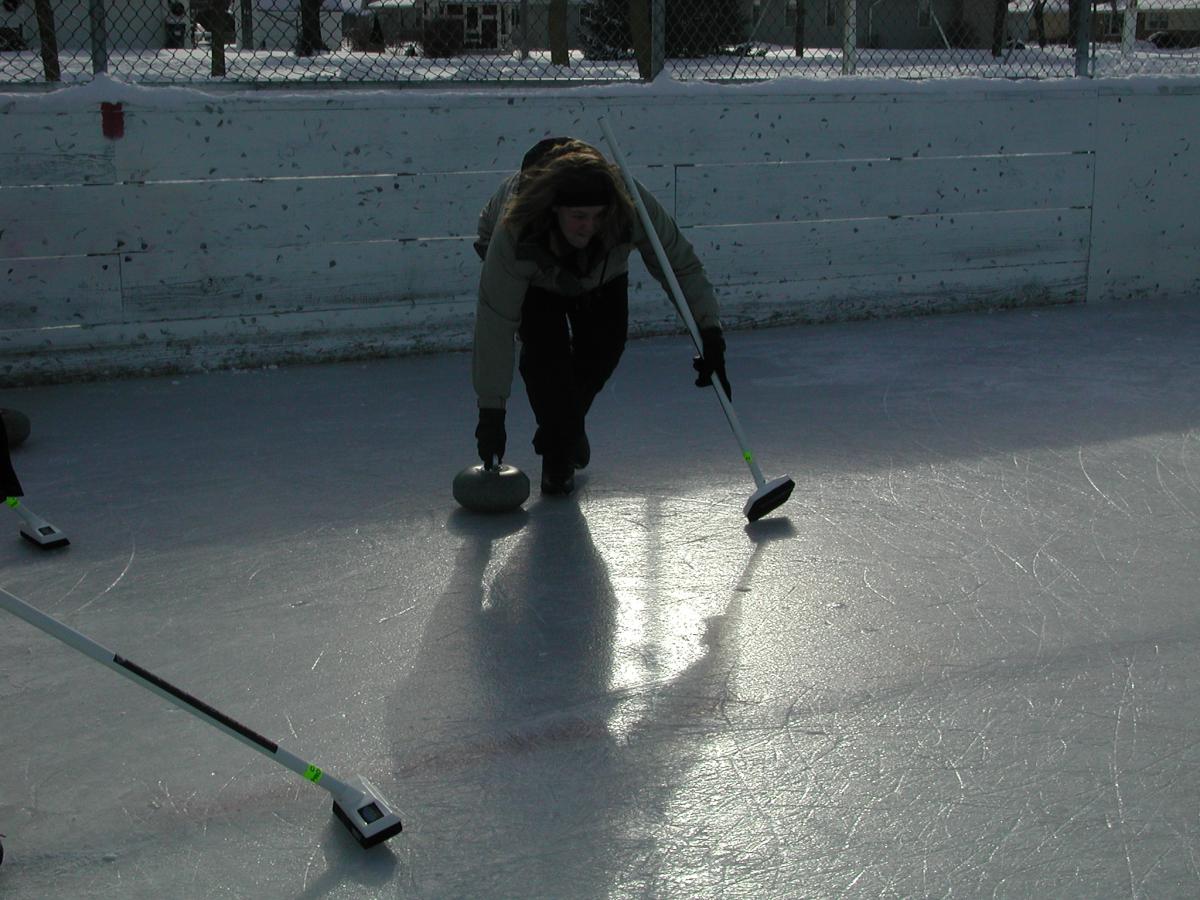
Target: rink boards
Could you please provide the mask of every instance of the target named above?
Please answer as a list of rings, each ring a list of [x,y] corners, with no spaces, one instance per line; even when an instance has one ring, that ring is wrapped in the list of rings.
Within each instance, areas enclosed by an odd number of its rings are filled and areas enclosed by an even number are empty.
[[[1185,215],[1199,197],[1180,156],[1197,126],[1197,93],[1186,84],[1169,93],[1087,84],[989,85],[930,85],[804,93],[803,85],[687,91],[655,97],[628,90],[455,95],[418,92],[211,95],[139,92],[151,100],[123,103],[123,136],[105,138],[96,104],[53,111],[17,100],[0,105],[0,126],[13,137],[0,149],[1,273],[0,369],[11,382],[456,348],[469,341],[479,262],[471,245],[479,208],[531,143],[546,135],[568,133],[602,144],[597,118],[607,114],[637,175],[677,217],[718,289],[727,324],[746,325],[1184,293],[1200,283],[1198,227]],[[642,334],[678,328],[660,288],[635,264],[633,328]]]

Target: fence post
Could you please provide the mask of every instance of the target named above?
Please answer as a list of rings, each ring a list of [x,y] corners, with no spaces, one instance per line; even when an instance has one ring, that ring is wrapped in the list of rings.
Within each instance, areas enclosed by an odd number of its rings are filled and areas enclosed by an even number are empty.
[[[1136,36],[1137,16],[1137,0],[1127,0],[1122,21],[1122,47],[1121,51],[1122,59],[1126,60],[1133,54]]]
[[[1086,7],[1087,15],[1080,14],[1079,21],[1076,48],[1076,69],[1075,73],[1077,77],[1088,77],[1089,75],[1091,25],[1090,4]]]
[[[857,21],[856,8],[857,0],[844,0],[843,7],[844,28],[843,33],[843,53],[841,74],[846,75],[853,75],[856,70],[857,44]]]
[[[1089,73],[1089,49],[1092,24],[1092,3],[1088,0],[1068,0],[1068,29],[1075,48],[1075,77],[1087,77]]]
[[[91,48],[93,76],[104,74],[108,72],[107,39],[106,14],[104,0],[89,0],[89,8],[91,31]]]
[[[651,14],[650,81],[655,80],[665,67],[665,37],[666,27],[665,0],[651,0]]]

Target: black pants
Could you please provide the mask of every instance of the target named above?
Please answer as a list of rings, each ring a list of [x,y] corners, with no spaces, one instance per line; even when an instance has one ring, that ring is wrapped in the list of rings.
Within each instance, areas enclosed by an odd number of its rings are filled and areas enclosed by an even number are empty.
[[[7,432],[2,415],[0,415],[0,505],[7,497],[23,497],[23,490],[12,466],[10,456]]]
[[[583,297],[570,298],[535,287],[528,288],[524,302],[520,329],[521,349],[519,367],[538,426],[533,442],[536,452],[544,456],[568,455],[582,431],[585,417],[594,400],[615,369],[625,347],[628,327],[628,276],[623,274]]]

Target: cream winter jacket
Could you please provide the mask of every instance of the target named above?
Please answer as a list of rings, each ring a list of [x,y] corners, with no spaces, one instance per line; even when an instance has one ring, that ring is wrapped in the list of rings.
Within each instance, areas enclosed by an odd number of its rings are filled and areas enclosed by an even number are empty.
[[[546,246],[519,242],[500,219],[520,175],[514,175],[501,186],[481,212],[475,248],[484,261],[479,286],[474,335],[473,380],[479,408],[504,408],[511,391],[514,369],[514,342],[520,323],[522,307],[527,287],[536,286],[566,297],[579,297],[628,272],[628,257],[636,247],[650,273],[669,291],[668,285],[639,217],[635,219],[630,241],[616,245],[582,276],[563,267]],[[698,328],[719,327],[718,308],[713,289],[696,254],[669,214],[659,205],[650,192],[638,184],[640,194]]]

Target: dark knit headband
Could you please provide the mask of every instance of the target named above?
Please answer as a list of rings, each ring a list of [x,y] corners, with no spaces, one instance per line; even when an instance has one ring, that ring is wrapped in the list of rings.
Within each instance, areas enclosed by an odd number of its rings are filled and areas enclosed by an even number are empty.
[[[554,205],[571,207],[594,206],[606,206],[613,201],[613,190],[611,178],[604,172],[576,172],[563,177],[556,189],[554,197]]]

